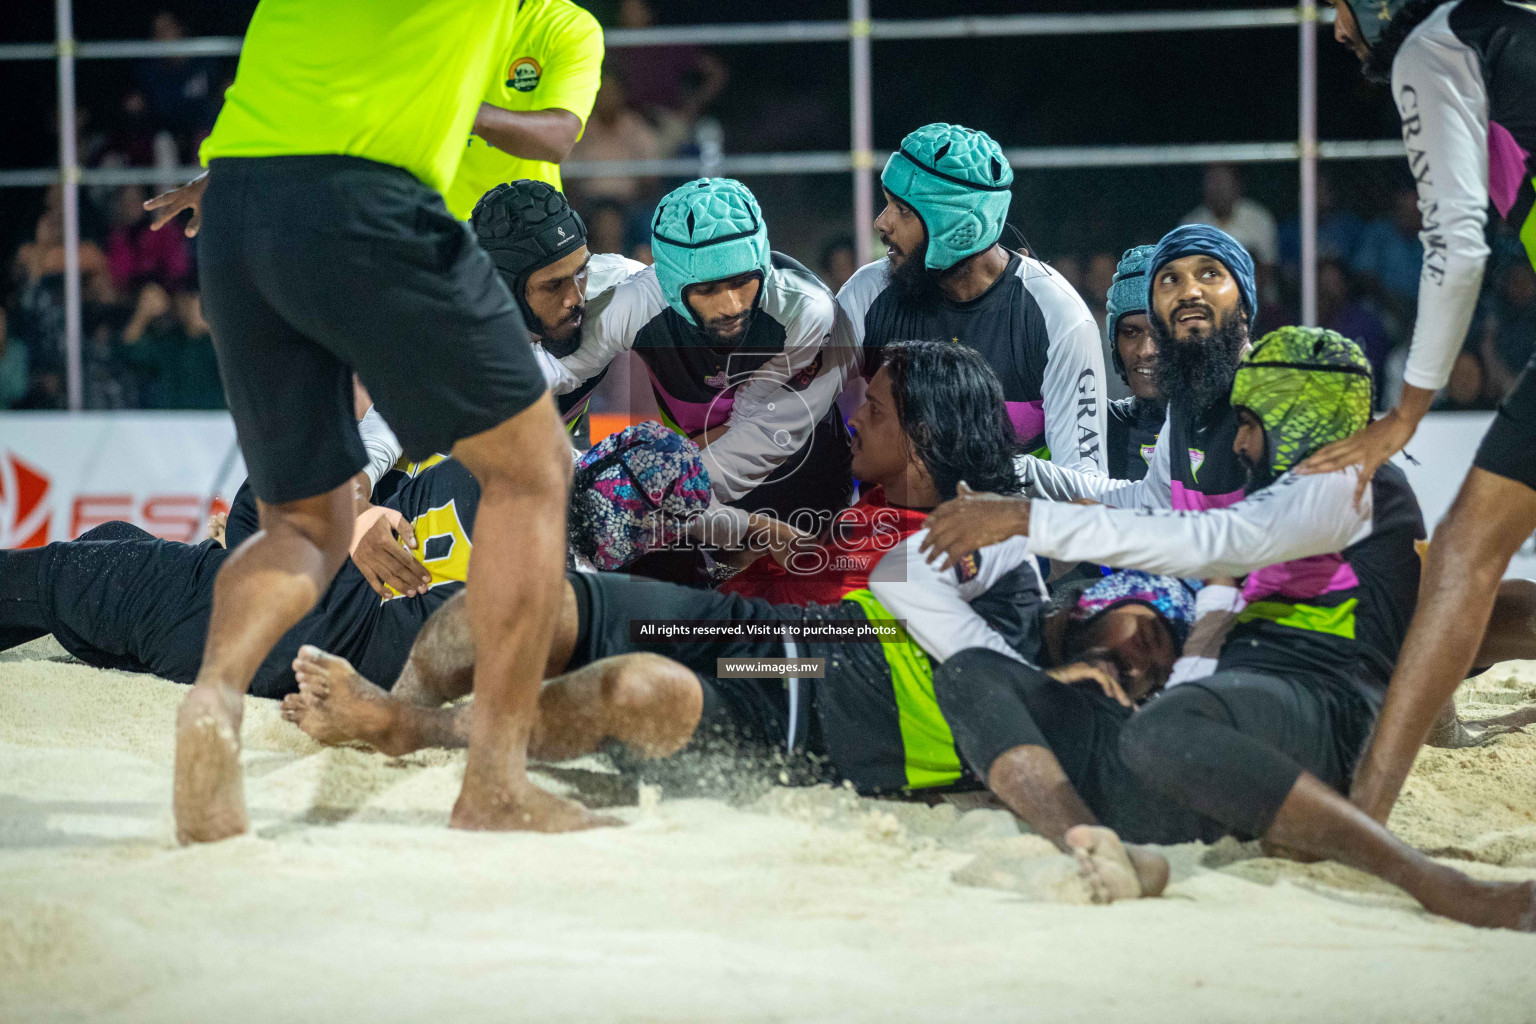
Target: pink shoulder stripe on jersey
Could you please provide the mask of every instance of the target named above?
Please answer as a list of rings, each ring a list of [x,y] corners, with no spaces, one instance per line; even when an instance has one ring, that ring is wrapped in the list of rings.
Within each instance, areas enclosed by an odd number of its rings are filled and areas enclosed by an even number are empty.
[[[1530,155],[1504,126],[1490,120],[1488,138],[1489,166],[1489,190],[1491,199],[1502,217],[1507,219],[1517,197],[1518,192],[1527,177],[1527,168]]]
[[[1277,595],[1294,600],[1315,598],[1324,594],[1358,587],[1360,582],[1352,566],[1338,553],[1308,557],[1266,567],[1248,575],[1243,590],[1245,599],[1250,602]]]
[[[1045,419],[1043,411],[1043,399],[1029,402],[1005,402],[1009,418],[1013,426],[1016,439],[1020,441],[1028,441],[1040,436],[1044,431]]]
[[[1171,485],[1172,506],[1175,510],[1188,511],[1200,511],[1216,508],[1224,508],[1235,504],[1243,499],[1244,492],[1239,490],[1223,494],[1206,494],[1187,487],[1175,479]]]
[[[709,403],[695,403],[682,401],[672,396],[664,389],[653,371],[646,367],[654,390],[664,406],[667,413],[681,430],[690,436],[725,423],[729,419],[734,403],[734,393],[722,393]]]

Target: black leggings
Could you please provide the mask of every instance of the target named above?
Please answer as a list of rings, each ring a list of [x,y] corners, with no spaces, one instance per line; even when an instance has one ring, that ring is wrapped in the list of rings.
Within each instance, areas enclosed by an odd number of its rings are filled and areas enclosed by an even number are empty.
[[[0,650],[51,633],[70,654],[95,667],[154,673],[175,682],[192,683],[199,669],[208,629],[215,577],[228,552],[210,540],[196,546],[161,540],[129,524],[116,522],[96,527],[75,541],[50,544],[38,549],[0,551]],[[290,665],[300,644],[313,641],[319,621],[313,612],[282,638],[255,674],[250,691],[253,695],[275,697],[296,689]]]
[[[1200,681],[1180,685],[1152,702],[1126,724],[1120,740],[1120,755],[1143,783],[1168,798],[1225,824],[1231,832],[1248,839],[1264,836],[1300,775],[1306,771],[1342,793],[1347,792],[1355,764],[1374,720],[1374,712],[1362,697],[1326,681],[1299,676],[1285,677],[1240,669],[1223,671]]]
[[[1100,821],[1133,842],[1213,841],[1228,832],[1252,839],[1263,835],[1301,772],[1308,771],[1342,790],[1372,719],[1364,702],[1319,682],[1295,682],[1256,672],[1229,671],[1173,689],[1134,714],[1103,695],[1096,684],[1065,684],[993,651],[966,650],[935,669],[934,691],[968,767],[984,780],[997,756],[1018,745],[1040,746],[1051,750],[1080,796]]]

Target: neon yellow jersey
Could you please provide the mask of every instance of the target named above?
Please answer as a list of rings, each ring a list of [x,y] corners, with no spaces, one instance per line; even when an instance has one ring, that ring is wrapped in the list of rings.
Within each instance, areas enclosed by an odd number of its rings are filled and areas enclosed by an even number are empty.
[[[403,168],[439,192],[452,180],[499,47],[512,31],[516,0],[261,0],[248,27],[237,72],[211,135],[202,145],[200,159],[329,154],[356,156]]]
[[[604,49],[602,28],[589,12],[568,0],[523,0],[505,46],[499,49],[500,58],[482,101],[493,106],[516,112],[558,108],[573,112],[584,125],[591,112],[599,85]],[[518,158],[495,147],[471,133],[458,170],[444,197],[450,210],[458,218],[467,220],[479,199],[496,185],[524,178],[544,181],[559,190],[562,186],[558,163]]]

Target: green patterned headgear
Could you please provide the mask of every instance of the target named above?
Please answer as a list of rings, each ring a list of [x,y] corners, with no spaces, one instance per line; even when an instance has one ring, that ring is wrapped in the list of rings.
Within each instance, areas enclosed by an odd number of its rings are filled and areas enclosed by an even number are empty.
[[[1013,172],[1000,146],[987,133],[945,123],[931,123],[908,134],[881,173],[882,187],[915,210],[927,230],[928,242],[924,262],[928,269],[944,270],[996,243],[1001,236],[1011,200]]]
[[[1244,356],[1237,369],[1231,395],[1231,406],[1251,411],[1263,424],[1271,473],[1276,478],[1324,446],[1349,437],[1369,424],[1372,404],[1372,375],[1369,361],[1357,343],[1329,329],[1284,326],[1267,334]]]
[[[689,285],[721,280],[751,271],[760,272],[766,285],[771,270],[769,242],[762,212],[754,196],[740,181],[724,178],[700,178],[678,187],[661,199],[652,222],[652,250],[657,281],[667,302],[688,322],[697,324],[697,317],[683,299],[682,292]]]

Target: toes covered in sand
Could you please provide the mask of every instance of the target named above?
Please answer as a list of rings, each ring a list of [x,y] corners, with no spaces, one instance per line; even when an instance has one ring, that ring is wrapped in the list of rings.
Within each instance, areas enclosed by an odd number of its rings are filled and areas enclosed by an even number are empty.
[[[466,779],[466,785],[453,810],[449,827],[473,831],[533,831],[549,833],[567,832],[623,825],[622,821],[611,816],[596,814],[578,803],[558,797],[525,780],[519,786],[477,787]]]
[[[182,703],[177,718],[173,800],[178,840],[183,843],[212,842],[241,834],[249,830],[240,763],[241,696],[232,696],[213,686],[193,686]]]
[[[1112,830],[1101,826],[1081,825],[1069,829],[1062,840],[1074,858],[1097,903],[1159,895],[1168,882],[1168,864],[1162,856],[1144,848],[1126,846]]]

